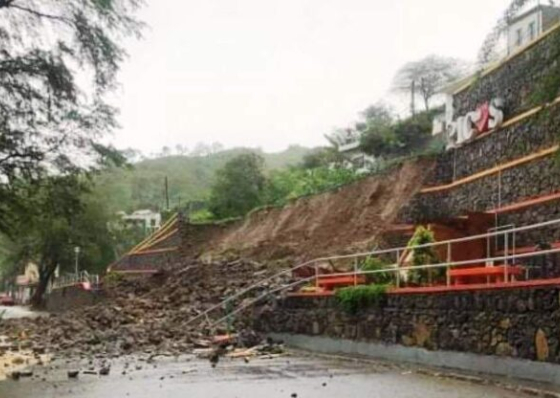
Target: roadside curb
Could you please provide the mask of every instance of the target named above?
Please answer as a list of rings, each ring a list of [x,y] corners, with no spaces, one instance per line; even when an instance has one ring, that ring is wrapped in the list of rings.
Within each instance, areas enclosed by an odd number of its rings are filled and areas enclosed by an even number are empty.
[[[440,378],[460,381],[473,384],[494,386],[508,391],[519,392],[530,396],[546,398],[560,398],[560,391],[557,392],[521,384],[527,382],[519,379],[511,379],[511,383],[507,383],[488,377],[453,372],[441,369],[426,367],[418,367],[412,364],[406,364],[394,363],[386,360],[357,356],[338,354],[321,353],[303,349],[290,347],[287,351],[290,354],[294,354],[303,357],[319,358],[347,362],[361,363],[375,365],[384,367],[388,369],[397,369],[406,372]]]

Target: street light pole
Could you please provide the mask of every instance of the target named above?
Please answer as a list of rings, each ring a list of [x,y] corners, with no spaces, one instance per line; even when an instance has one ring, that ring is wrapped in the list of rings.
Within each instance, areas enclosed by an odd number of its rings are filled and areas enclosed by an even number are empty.
[[[76,277],[78,276],[79,272],[79,259],[80,247],[76,246],[74,249],[75,255],[75,271]]]

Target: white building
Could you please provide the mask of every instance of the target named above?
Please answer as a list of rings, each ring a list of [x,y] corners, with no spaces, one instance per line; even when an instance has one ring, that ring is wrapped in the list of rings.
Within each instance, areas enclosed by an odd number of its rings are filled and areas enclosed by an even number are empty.
[[[542,5],[539,5],[512,19],[508,22],[507,35],[507,45],[508,55],[527,45],[536,39],[555,25],[560,22],[560,8]]]
[[[359,172],[365,173],[371,170],[375,166],[376,160],[373,156],[365,154],[360,147],[360,132],[353,130],[348,129],[344,130],[340,130],[334,133],[329,136],[330,140],[335,142],[338,147],[338,151],[344,155],[346,160],[346,167],[351,168]]]
[[[140,226],[144,228],[146,232],[152,232],[160,228],[161,224],[161,214],[148,209],[143,210],[138,210],[129,215],[123,212],[119,213],[127,224],[131,224],[136,226]]]

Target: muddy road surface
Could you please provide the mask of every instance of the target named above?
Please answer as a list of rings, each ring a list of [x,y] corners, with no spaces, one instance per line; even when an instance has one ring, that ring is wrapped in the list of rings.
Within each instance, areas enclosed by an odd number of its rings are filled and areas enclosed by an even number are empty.
[[[111,373],[106,376],[82,373],[75,379],[68,378],[68,370],[86,369],[89,363],[67,363],[61,359],[46,366],[35,368],[31,377],[0,382],[0,397],[5,398],[108,398],[118,398],[122,397],[145,398],[163,397],[170,398],[264,398],[340,398],[344,397],[393,398],[423,397],[438,398],[469,398],[528,397],[523,393],[499,387],[420,374],[403,369],[382,364],[368,364],[298,356],[285,356],[272,359],[253,359],[248,362],[238,359],[224,359],[213,369],[207,361],[191,358],[156,358],[152,360],[120,359],[111,363]]]

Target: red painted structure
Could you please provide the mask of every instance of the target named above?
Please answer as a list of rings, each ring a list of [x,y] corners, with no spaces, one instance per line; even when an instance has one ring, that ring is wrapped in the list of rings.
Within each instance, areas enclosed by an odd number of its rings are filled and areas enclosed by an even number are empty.
[[[366,276],[362,275],[338,276],[334,275],[321,275],[317,280],[317,286],[324,289],[328,290],[332,290],[337,287],[342,287],[356,285],[361,285],[366,283]]]
[[[560,278],[554,278],[554,279],[522,281],[491,283],[444,286],[407,287],[403,288],[392,288],[387,291],[387,294],[428,294],[449,293],[467,291],[488,290],[524,288],[550,286],[560,286]],[[320,292],[296,292],[287,294],[290,297],[326,297],[334,295],[335,291],[322,291]]]
[[[524,274],[524,268],[519,266],[506,266],[502,265],[500,266],[490,266],[476,267],[453,269],[449,270],[448,274],[451,280],[451,285],[458,285],[482,283],[497,283],[506,281],[506,274],[509,282],[513,278],[520,276]]]

